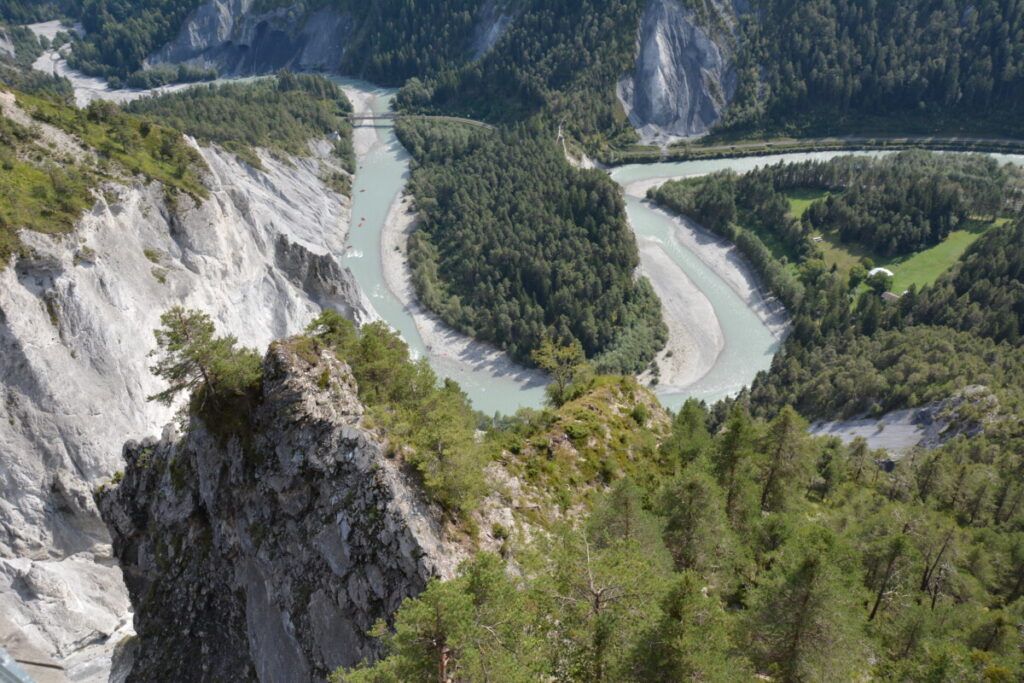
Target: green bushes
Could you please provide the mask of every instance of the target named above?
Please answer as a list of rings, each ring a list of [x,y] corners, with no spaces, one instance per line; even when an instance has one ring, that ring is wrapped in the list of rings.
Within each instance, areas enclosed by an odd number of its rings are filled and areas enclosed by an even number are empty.
[[[482,445],[475,437],[477,418],[466,397],[457,384],[447,379],[441,384],[425,360],[411,361],[406,343],[383,322],[371,323],[358,329],[338,313],[328,310],[321,314],[309,327],[310,339],[331,349],[350,365],[359,387],[359,396],[373,420],[383,429],[395,452],[405,458],[421,475],[427,493],[452,513],[465,516],[473,510],[485,492],[483,469],[489,460]]]
[[[241,155],[256,166],[260,164],[252,149],[258,147],[299,156],[309,156],[308,141],[337,134],[336,153],[347,171],[354,172],[355,162],[351,139],[351,124],[343,117],[351,111],[351,105],[340,88],[322,76],[292,73],[283,70],[277,76],[248,83],[234,83],[195,87],[179,92],[141,99],[129,104],[126,110],[147,120],[173,127],[195,137],[202,143],[216,143]]]
[[[648,479],[622,479],[594,498],[594,507],[571,524],[553,524],[527,542],[523,517],[518,517],[503,550],[514,553],[514,571],[495,555],[479,555],[462,566],[454,581],[432,583],[423,594],[402,604],[392,633],[384,622],[375,628],[385,649],[381,661],[334,674],[335,681],[399,681],[428,678],[442,671],[449,680],[667,681],[958,680],[1017,680],[1024,672],[1019,630],[1024,626],[1024,494],[1019,423],[1011,428],[1015,441],[959,440],[939,449],[908,454],[888,473],[862,440],[847,446],[835,439],[813,439],[793,410],[783,407],[772,422],[756,421],[737,408],[713,434],[705,428],[712,416],[691,401],[676,422],[673,440],[690,451],[670,466],[676,472]]]

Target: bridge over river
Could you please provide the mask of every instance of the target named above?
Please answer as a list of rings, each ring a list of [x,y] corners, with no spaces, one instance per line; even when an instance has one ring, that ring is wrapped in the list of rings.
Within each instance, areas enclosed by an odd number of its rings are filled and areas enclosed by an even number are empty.
[[[392,121],[406,119],[415,119],[441,121],[460,123],[490,130],[496,130],[494,126],[483,122],[471,119],[459,117],[436,115],[423,115],[391,113],[382,113],[378,114],[349,114],[346,118],[356,124],[364,122],[385,121]]]

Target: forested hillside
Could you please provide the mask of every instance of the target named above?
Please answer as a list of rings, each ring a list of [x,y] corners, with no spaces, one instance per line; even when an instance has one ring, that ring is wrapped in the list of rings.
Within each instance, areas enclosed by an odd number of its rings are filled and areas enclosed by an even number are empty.
[[[759,0],[744,24],[745,44],[740,57],[740,91],[725,121],[733,127],[770,131],[837,133],[868,129],[906,132],[944,128],[1021,135],[1020,114],[1024,99],[1024,8],[1017,2],[958,0],[898,0],[866,3],[855,0]],[[898,124],[886,118],[899,114]]]
[[[439,384],[424,362],[411,363],[404,343],[378,323],[358,330],[335,314],[325,314],[312,324],[306,336],[282,341],[311,363],[332,352],[351,366],[375,429],[388,436],[397,456],[422,473],[424,490],[468,530],[501,541],[498,554],[480,553],[463,565],[458,578],[444,583],[434,580],[420,596],[404,603],[392,628],[382,621],[374,631],[384,642],[383,660],[333,674],[332,681],[409,681],[440,675],[447,680],[647,681],[652,680],[754,681],[767,676],[780,681],[877,679],[1012,681],[1024,674],[1021,630],[1024,625],[1024,432],[1017,403],[970,437],[960,436],[934,450],[910,452],[893,466],[886,452],[870,450],[866,442],[810,437],[803,417],[785,405],[770,420],[751,418],[740,401],[711,411],[692,399],[674,417],[669,432],[633,380],[574,373],[574,400],[495,422],[473,415],[454,382]],[[188,367],[198,386],[190,407],[226,439],[237,438],[260,377],[255,355],[214,334],[202,314],[172,310],[159,334],[164,352],[156,372],[173,381],[177,367]],[[515,496],[551,496],[546,508],[517,505],[513,526],[474,527],[490,473],[498,469],[519,477]],[[1020,390],[1020,352],[987,344],[982,352],[971,348],[971,333],[952,334],[952,348],[942,348],[943,329],[910,328],[909,342],[937,361],[973,357],[977,366],[994,363],[991,354],[1017,353],[1010,375]],[[893,333],[846,335],[898,355]],[[181,366],[186,359],[211,368],[205,381],[194,366]],[[197,324],[207,332],[199,337],[182,334]]]
[[[658,300],[646,279],[633,279],[639,260],[635,242],[626,222],[624,204],[616,187],[603,172],[574,170],[553,143],[523,125],[498,132],[409,120],[399,123],[399,137],[417,160],[410,187],[420,214],[419,230],[410,238],[410,257],[419,298],[455,328],[504,348],[516,359],[527,362],[545,338],[580,343],[586,355],[605,371],[640,372],[667,339]]]
[[[882,161],[859,159],[771,167],[755,173],[670,184],[662,196],[733,236],[750,233],[770,268],[791,277],[801,296],[794,299],[794,330],[783,351],[750,391],[710,409],[691,399],[683,406],[656,452],[641,450],[629,467],[604,470],[610,492],[592,491],[579,524],[544,523],[546,534],[502,534],[501,556],[481,554],[466,563],[455,581],[433,583],[399,612],[393,628],[380,623],[386,659],[334,674],[334,681],[405,681],[440,674],[452,680],[678,681],[805,680],[1018,680],[1024,673],[1024,353],[1013,335],[1022,318],[1021,221],[994,222],[950,271],[920,292],[913,288],[895,304],[882,304],[885,278],[863,281],[863,270],[829,268],[784,191],[817,189],[843,198],[868,177],[878,195],[907,202],[890,210],[900,218],[928,205],[940,223],[960,211],[1016,214],[1012,171],[975,158],[911,154]],[[931,450],[912,450],[901,457],[871,449],[863,439],[811,438],[804,417],[829,418],[884,412],[946,399],[950,442]],[[487,438],[504,446],[499,461],[531,482],[554,483],[536,457],[556,416],[545,411],[496,425]],[[944,188],[952,203],[907,190],[926,180]],[[572,441],[581,455],[601,441],[602,430],[588,430]],[[552,469],[572,460],[571,451],[551,437]],[[754,228],[738,227],[759,212],[766,218]],[[646,432],[645,410],[636,410],[638,432]],[[878,205],[857,201],[848,206],[875,211]]]
[[[635,137],[615,96],[614,88],[619,77],[631,68],[635,50],[636,32],[643,3],[639,0],[583,0],[572,3],[552,3],[546,0],[528,0],[516,20],[490,51],[477,61],[420,82],[411,82],[399,93],[397,106],[417,111],[457,111],[493,121],[517,121],[542,113],[551,129],[562,123],[566,132],[578,139],[595,143],[608,139],[631,140]]]
[[[732,238],[794,314],[793,333],[771,367],[751,388],[749,398],[756,413],[770,415],[787,404],[814,418],[876,414],[947,398],[968,385],[983,385],[1003,396],[1004,406],[1018,404],[1022,362],[1018,345],[1024,311],[1019,256],[1020,220],[1003,226],[996,216],[1019,216],[1021,171],[980,156],[909,152],[873,160],[866,157],[840,157],[835,160],[771,166],[742,176],[718,174],[699,179],[668,183],[649,195],[670,209],[692,216],[711,229]],[[877,259],[889,251],[926,249],[960,223],[968,220],[984,229],[980,237],[945,274],[937,270],[926,287],[911,286],[896,303],[884,303],[880,296],[893,282],[887,275],[868,276],[873,253]],[[817,199],[805,200],[801,218],[793,213],[794,197],[808,195]],[[853,261],[847,248],[865,256]]]
[[[936,324],[973,332],[1000,342],[1018,345],[1024,340],[1024,221],[1017,221],[1013,226],[987,234],[972,246],[960,262],[935,285],[911,296],[910,302],[900,307],[907,310],[907,319],[924,324]]]
[[[945,155],[914,151],[882,157],[846,156],[824,162],[812,161],[771,166],[740,175],[726,171],[703,177],[667,183],[648,192],[650,198],[672,210],[693,217],[709,229],[736,243],[776,294],[793,310],[799,307],[807,279],[792,268],[796,264],[831,257],[821,251],[829,247],[836,253],[844,247],[865,255],[862,263],[911,254],[944,241],[952,231],[1020,211],[1024,176],[1014,165],[1000,166],[994,159],[980,155]],[[792,214],[792,198],[801,193],[811,193],[801,216]],[[840,276],[852,275],[855,286],[866,278],[866,269],[858,266],[853,273],[841,272]]]
[[[854,0],[817,0],[795,3],[785,0],[757,0],[740,16],[737,97],[726,113],[721,132],[744,135],[873,132],[928,132],[1021,135],[1020,114],[1024,99],[1024,10],[1015,2],[952,0],[903,0],[868,4]],[[296,23],[316,8],[331,7],[349,18],[356,27],[338,69],[387,85],[400,85],[415,77],[399,98],[399,105],[414,110],[469,114],[495,121],[521,120],[543,111],[552,126],[563,125],[574,137],[596,148],[607,142],[629,142],[633,137],[614,93],[616,81],[632,68],[639,20],[644,0],[584,0],[574,3],[527,0],[496,6],[515,18],[491,49],[478,60],[475,30],[492,17],[484,0],[444,0],[440,2],[323,0],[301,3],[263,0],[252,11],[259,12],[292,5]],[[8,1],[0,4],[0,18],[14,23],[66,15],[81,21],[89,34],[75,44],[71,62],[86,72],[142,84],[147,77],[137,75],[144,59],[172,39],[199,0],[69,0],[65,2]],[[188,69],[159,75],[159,80],[209,78],[209,73]],[[700,1],[697,17],[714,16]]]
[[[672,681],[837,680],[1016,680],[1024,671],[1020,630],[1024,622],[1024,495],[1020,433],[956,441],[943,448],[904,459],[893,472],[886,472],[863,440],[846,447],[834,439],[810,439],[805,421],[787,407],[768,423],[752,420],[738,407],[720,424],[693,401],[683,407],[657,457],[658,476],[646,480],[620,479],[578,526],[554,525],[531,541],[514,535],[503,548],[515,558],[516,572],[498,555],[480,554],[463,566],[458,580],[432,583],[421,596],[402,605],[393,630],[380,623],[387,658],[376,664],[334,674],[334,682],[425,680],[439,674],[447,680]]]
[[[72,17],[77,17],[82,5],[81,0],[0,0],[0,19],[15,24],[23,24],[53,20],[63,16]]]
[[[338,86],[322,76],[280,72],[277,76],[253,82],[198,86],[180,92],[139,99],[127,106],[127,111],[175,128],[195,137],[202,143],[217,143],[241,155],[258,167],[259,163],[253,152],[254,147],[301,156],[309,155],[309,140],[336,136],[336,151],[349,174],[355,171],[355,160],[351,140],[352,126],[344,117],[352,111],[352,105]]]

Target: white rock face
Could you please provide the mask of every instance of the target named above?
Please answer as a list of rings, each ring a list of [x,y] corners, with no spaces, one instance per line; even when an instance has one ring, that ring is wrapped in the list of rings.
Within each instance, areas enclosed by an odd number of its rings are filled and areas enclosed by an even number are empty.
[[[272,345],[265,358],[261,392],[232,438],[195,417],[186,435],[125,444],[125,478],[101,493],[99,506],[110,528],[133,604],[140,642],[130,677],[139,681],[207,681],[319,682],[339,666],[352,666],[380,652],[380,644],[367,634],[379,619],[390,619],[405,599],[421,593],[431,576],[451,578],[467,550],[445,536],[443,512],[428,502],[377,432],[364,429],[363,409],[351,369],[331,352],[299,352],[288,339]]]
[[[666,142],[703,135],[718,121],[735,94],[738,81],[733,65],[732,31],[735,25],[733,10],[722,0],[713,0],[712,26],[704,26],[694,11],[683,7],[678,0],[649,0],[639,29],[636,71],[620,80],[618,93],[633,125],[637,128],[645,142]]]
[[[0,57],[4,57],[15,58],[15,49],[13,43],[8,35],[4,30],[0,29]]]
[[[162,384],[147,371],[161,312],[176,304],[202,309],[214,316],[220,330],[235,334],[243,344],[263,347],[273,339],[300,331],[326,305],[360,321],[369,319],[372,310],[339,260],[349,221],[348,202],[327,190],[317,176],[330,144],[322,144],[313,158],[280,162],[264,155],[265,172],[255,170],[216,148],[200,150],[210,169],[210,198],[199,204],[181,197],[169,211],[161,185],[110,186],[69,237],[51,237],[26,231],[21,236],[33,254],[5,265],[0,278],[0,645],[11,642],[67,667],[72,680],[106,680],[112,648],[128,631],[128,603],[120,572],[111,559],[109,537],[97,514],[91,491],[121,468],[121,446],[127,438],[157,435],[174,411],[146,401]]]
[[[480,11],[478,23],[471,37],[471,46],[470,50],[474,59],[479,59],[494,45],[515,18],[517,8],[513,6],[506,0],[488,0]]]
[[[208,0],[194,11],[186,21],[177,37],[149,60],[150,64],[165,63],[186,63],[208,67],[216,67],[223,76],[269,73],[284,67],[302,71],[317,70],[338,71],[353,25],[350,17],[328,7],[306,14],[303,6],[282,7],[266,12],[252,12],[254,0]]]

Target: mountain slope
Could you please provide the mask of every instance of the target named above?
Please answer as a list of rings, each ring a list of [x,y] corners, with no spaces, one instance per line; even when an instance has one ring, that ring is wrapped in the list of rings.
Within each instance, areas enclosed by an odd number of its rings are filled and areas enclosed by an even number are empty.
[[[308,158],[276,159],[262,152],[260,172],[221,149],[191,147],[207,200],[196,199],[126,170],[110,158],[103,161],[109,174],[89,197],[89,210],[57,235],[20,229],[18,255],[8,257],[0,273],[0,407],[0,457],[2,461],[0,520],[0,638],[21,633],[41,659],[64,663],[78,678],[105,677],[103,661],[115,643],[106,639],[123,624],[127,606],[117,570],[110,567],[109,536],[99,520],[90,491],[119,468],[118,454],[125,434],[158,433],[174,412],[145,400],[160,388],[148,369],[159,313],[182,300],[203,307],[246,344],[259,345],[301,329],[326,305],[359,319],[369,318],[368,307],[339,258],[349,218],[347,200],[331,192],[321,179],[323,164],[333,164],[333,145],[323,141]],[[37,120],[34,125],[69,157],[101,158],[84,140]],[[28,114],[5,99],[5,117],[28,118]],[[78,592],[78,604],[61,598],[70,592]],[[103,589],[88,593],[79,586],[101,585]],[[14,624],[36,624],[26,630]]]

